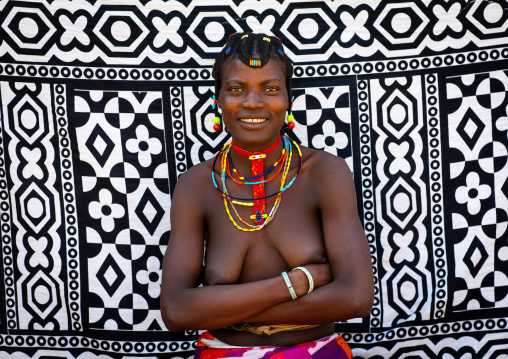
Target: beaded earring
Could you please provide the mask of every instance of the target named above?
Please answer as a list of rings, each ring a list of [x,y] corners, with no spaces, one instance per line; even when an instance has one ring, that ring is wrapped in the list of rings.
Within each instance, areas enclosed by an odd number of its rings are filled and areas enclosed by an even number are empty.
[[[287,124],[288,128],[292,130],[295,126],[294,117],[295,116],[291,114],[292,107],[294,100],[294,96],[292,96],[291,101],[291,105],[288,111],[287,119],[288,123]]]
[[[213,119],[213,124],[214,122],[213,129],[217,132],[221,130],[221,126],[220,124],[221,120],[219,116],[218,115],[218,107],[216,110],[216,108],[218,101],[215,97],[215,95],[213,95],[212,98],[213,99],[212,104],[212,109],[214,109],[215,116]]]

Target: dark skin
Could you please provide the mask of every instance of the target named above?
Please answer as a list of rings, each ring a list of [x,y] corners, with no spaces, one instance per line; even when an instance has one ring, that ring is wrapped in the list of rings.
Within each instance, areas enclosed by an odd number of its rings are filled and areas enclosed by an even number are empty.
[[[194,166],[181,177],[174,191],[171,212],[172,231],[164,259],[162,278],[161,307],[162,317],[169,330],[209,329],[219,339],[231,345],[248,346],[289,346],[321,338],[334,333],[334,322],[368,315],[372,306],[373,282],[369,247],[357,213],[354,184],[350,170],[344,160],[325,152],[302,147],[303,167],[292,187],[283,195],[281,203],[272,221],[260,231],[246,232],[238,230],[227,216],[222,197],[216,193],[210,177],[211,160]],[[288,104],[284,73],[279,62],[274,58],[261,68],[252,68],[235,59],[226,65],[218,99],[224,122],[235,144],[249,152],[261,151],[275,142],[280,134]],[[278,324],[320,324],[312,329],[278,333],[268,336],[222,329],[231,324],[246,322],[255,325]],[[227,177],[227,187],[231,195],[243,198],[252,198],[252,186],[236,184]],[[251,167],[250,160],[232,151],[233,162],[239,173],[249,178]],[[308,281],[302,270],[290,271],[297,266],[304,266],[311,272],[315,283],[315,290],[307,295]],[[295,146],[286,184],[296,175],[299,158]],[[286,270],[299,298],[293,301],[281,274]],[[264,159],[265,170],[280,157],[282,144]],[[265,184],[265,190],[268,195],[279,190],[281,173],[277,178]],[[237,206],[240,215],[247,220],[252,213],[252,207]],[[219,158],[214,169],[216,180],[221,190]],[[266,214],[272,209],[273,202],[266,206]],[[204,277],[200,276],[204,259]],[[231,211],[236,223],[241,223]]]

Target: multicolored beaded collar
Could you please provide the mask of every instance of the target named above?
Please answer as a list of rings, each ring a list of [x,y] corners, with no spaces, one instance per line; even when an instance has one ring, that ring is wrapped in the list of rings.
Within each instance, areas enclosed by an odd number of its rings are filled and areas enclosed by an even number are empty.
[[[275,175],[271,176],[270,180],[275,179],[282,169],[284,169],[281,179],[280,188],[278,192],[269,195],[257,196],[253,198],[242,198],[231,196],[228,192],[226,185],[226,174],[234,180],[231,174],[228,170],[228,161],[229,153],[234,144],[230,143],[226,144],[216,155],[212,163],[212,181],[216,190],[224,199],[227,214],[232,222],[239,230],[246,231],[253,231],[260,230],[272,220],[280,204],[282,195],[290,188],[300,173],[302,166],[302,154],[298,145],[293,141],[286,137],[282,137],[283,144],[283,151],[285,150],[286,154],[283,153],[273,167],[280,163],[280,167]],[[250,218],[257,224],[251,224],[242,219],[234,205],[248,206],[265,205],[274,201],[275,202],[269,214],[262,213],[262,224],[259,220],[259,215],[253,209],[253,214]],[[299,159],[299,166],[295,175],[287,185],[286,180],[290,169],[293,152],[292,142],[298,151]],[[215,179],[214,170],[217,159],[222,153],[221,166],[221,180],[223,187],[222,191],[219,189]],[[236,216],[247,228],[241,226],[234,220],[229,209],[230,204]],[[240,184],[245,184],[254,185],[266,182],[262,177],[258,177],[256,182],[240,182]]]

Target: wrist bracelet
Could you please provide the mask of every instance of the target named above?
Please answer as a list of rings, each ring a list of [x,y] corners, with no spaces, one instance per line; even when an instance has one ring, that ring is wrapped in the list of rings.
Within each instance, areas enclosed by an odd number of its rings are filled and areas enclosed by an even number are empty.
[[[301,266],[300,266],[293,268],[293,271],[297,269],[298,269],[304,272],[304,273],[307,277],[309,282],[309,289],[307,293],[307,294],[312,292],[314,288],[314,284],[312,276],[309,271],[305,268]]]
[[[290,294],[293,300],[297,299],[297,296],[295,291],[292,285],[286,272],[285,271],[281,273],[285,281],[288,288]]]

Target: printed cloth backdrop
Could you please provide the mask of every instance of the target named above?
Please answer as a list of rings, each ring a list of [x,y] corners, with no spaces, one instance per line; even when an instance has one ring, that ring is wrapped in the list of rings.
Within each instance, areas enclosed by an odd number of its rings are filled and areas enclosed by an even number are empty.
[[[189,358],[198,332],[166,332],[159,313],[161,263],[171,231],[169,212],[175,182],[188,168],[211,157],[229,139],[226,132],[213,132],[211,63],[230,33],[242,31],[269,32],[281,38],[295,64],[294,94],[295,134],[302,144],[344,157],[353,171],[358,195],[359,211],[370,245],[375,283],[375,302],[369,317],[335,324],[359,358],[505,358],[508,351],[508,135],[508,4],[505,0],[331,1],[207,1],[203,0],[53,1],[0,1],[0,224],[1,235],[0,288],[0,358]]]

